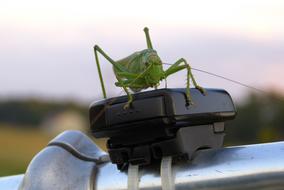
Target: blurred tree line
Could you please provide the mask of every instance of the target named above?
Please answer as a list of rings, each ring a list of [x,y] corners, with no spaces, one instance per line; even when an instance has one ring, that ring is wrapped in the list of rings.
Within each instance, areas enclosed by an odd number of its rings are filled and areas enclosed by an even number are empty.
[[[225,139],[228,144],[241,144],[260,143],[284,140],[284,97],[276,93],[272,93],[268,94],[251,94],[240,104],[236,105],[237,111],[237,115],[235,119],[231,121],[227,122],[226,131],[227,135]]]
[[[0,124],[5,124],[12,125],[18,127],[33,127],[37,128],[46,118],[61,112],[68,110],[73,110],[77,112],[87,119],[88,115],[88,107],[74,102],[63,102],[45,101],[39,100],[29,99],[27,100],[18,100],[0,101]]]
[[[229,145],[255,143],[284,140],[284,98],[278,94],[272,93],[267,95],[251,94],[241,103],[236,105],[238,114],[234,121],[228,121],[226,124],[226,144]],[[36,100],[24,100],[20,101],[13,100],[9,101],[0,101],[0,123],[13,126],[13,125],[22,127],[37,128],[42,122],[46,118],[53,114],[66,110],[73,110],[79,113],[88,121],[88,106],[72,102],[52,102]]]

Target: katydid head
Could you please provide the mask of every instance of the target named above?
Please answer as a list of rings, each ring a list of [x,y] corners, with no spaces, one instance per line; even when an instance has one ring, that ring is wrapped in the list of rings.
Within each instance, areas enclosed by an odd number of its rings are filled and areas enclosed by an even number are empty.
[[[160,58],[155,51],[154,53],[150,54],[147,59],[146,63],[149,65],[162,65],[162,62]]]
[[[152,49],[146,49],[141,51],[142,62],[147,66],[152,65],[162,65],[162,62],[156,51]]]
[[[163,77],[164,75],[163,67],[162,62],[156,51],[152,49],[145,49],[147,50],[143,50],[144,54],[143,59],[144,59],[143,61],[146,67],[147,73],[146,75],[145,73],[145,78],[150,87],[156,86]]]

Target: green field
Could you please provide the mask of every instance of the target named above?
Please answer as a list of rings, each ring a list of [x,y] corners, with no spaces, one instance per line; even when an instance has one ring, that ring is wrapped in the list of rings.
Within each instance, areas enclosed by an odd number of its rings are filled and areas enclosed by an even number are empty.
[[[39,130],[31,129],[17,129],[9,127],[1,127],[0,130],[0,176],[11,175],[25,172],[27,166],[35,154],[45,147],[51,138],[46,135]]]
[[[0,149],[1,153],[0,154],[0,176],[5,176],[17,174],[24,173],[28,165],[32,159],[38,152],[44,148],[53,137],[49,136],[43,132],[37,129],[22,129],[11,127],[0,127]],[[105,141],[101,140],[95,142],[103,147],[104,147],[104,142]]]

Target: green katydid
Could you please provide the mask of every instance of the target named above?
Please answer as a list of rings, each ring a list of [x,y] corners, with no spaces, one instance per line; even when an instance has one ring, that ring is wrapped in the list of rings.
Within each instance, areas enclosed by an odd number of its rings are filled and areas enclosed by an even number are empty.
[[[141,51],[136,52],[127,57],[117,61],[115,61],[111,58],[97,45],[94,46],[94,50],[97,67],[102,89],[103,95],[106,99],[106,93],[103,79],[98,57],[98,52],[108,60],[113,66],[113,70],[118,81],[114,84],[118,87],[122,87],[126,93],[128,97],[128,101],[124,107],[125,110],[130,106],[133,101],[133,97],[129,91],[129,89],[134,92],[138,92],[142,90],[153,86],[156,90],[159,85],[159,81],[165,80],[170,75],[182,70],[185,69],[187,70],[186,96],[186,102],[188,105],[192,103],[190,92],[190,79],[192,80],[194,87],[198,89],[202,94],[205,94],[205,90],[197,84],[195,79],[191,71],[191,67],[184,58],[179,59],[166,70],[163,70],[163,63],[159,57],[157,53],[153,48],[149,33],[149,29],[145,26],[144,30],[146,37],[147,46],[148,48]]]

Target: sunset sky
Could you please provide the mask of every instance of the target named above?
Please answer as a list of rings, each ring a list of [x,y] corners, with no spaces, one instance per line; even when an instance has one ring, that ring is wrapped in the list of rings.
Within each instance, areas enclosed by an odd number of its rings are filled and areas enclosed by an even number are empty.
[[[193,67],[206,70],[247,84],[268,91],[274,89],[284,94],[284,1],[278,0],[204,0],[198,1],[182,0],[168,1],[164,0],[144,1],[123,0],[117,1],[104,0],[100,1],[88,0],[75,1],[69,0],[51,0],[47,1],[35,0],[11,0],[1,1],[0,16],[0,98],[21,97],[37,97],[61,99],[73,99],[87,102],[100,99],[102,96],[92,48],[94,44],[98,44],[114,59],[120,59],[136,51],[146,48],[145,37],[143,31],[144,25],[149,27],[153,45],[164,62],[171,63],[182,57],[188,60]],[[224,88],[231,94],[235,100],[239,100],[247,94],[250,90],[223,80],[194,71],[196,77],[201,86],[213,88]],[[122,90],[113,85],[115,81],[110,64],[101,57],[103,73],[109,96],[117,96]],[[186,72],[181,72],[168,79],[169,87],[185,87]]]

